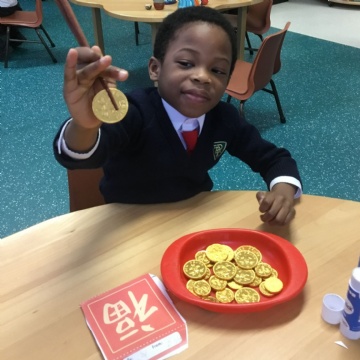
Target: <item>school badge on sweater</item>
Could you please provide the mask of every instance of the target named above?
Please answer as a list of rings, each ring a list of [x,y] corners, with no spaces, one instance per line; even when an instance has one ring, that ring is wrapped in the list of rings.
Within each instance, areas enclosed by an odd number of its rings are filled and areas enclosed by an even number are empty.
[[[225,151],[226,150],[227,142],[223,141],[217,141],[219,142],[214,142],[213,147],[213,154],[214,160],[218,160],[222,155]]]

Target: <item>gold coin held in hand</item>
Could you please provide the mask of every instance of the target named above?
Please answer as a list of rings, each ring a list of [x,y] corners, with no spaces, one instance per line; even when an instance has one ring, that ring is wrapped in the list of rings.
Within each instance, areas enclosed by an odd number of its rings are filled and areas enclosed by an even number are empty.
[[[118,107],[118,110],[115,109],[105,89],[96,94],[92,102],[92,108],[95,116],[101,121],[105,123],[115,123],[120,121],[126,116],[128,109],[128,102],[126,96],[119,90],[114,88],[110,88],[110,90]]]

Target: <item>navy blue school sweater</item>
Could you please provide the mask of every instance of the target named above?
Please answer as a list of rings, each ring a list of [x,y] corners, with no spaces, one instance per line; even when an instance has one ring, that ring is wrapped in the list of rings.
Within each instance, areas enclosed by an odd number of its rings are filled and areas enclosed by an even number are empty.
[[[234,106],[221,102],[206,115],[203,128],[193,153],[189,156],[183,146],[164,108],[156,87],[134,91],[127,95],[129,103],[129,110],[124,120],[115,124],[102,124],[99,147],[90,158],[85,160],[75,160],[63,154],[58,154],[57,145],[60,129],[54,140],[54,154],[59,163],[69,169],[81,169],[103,167],[104,175],[100,185],[100,189],[107,203],[113,202],[146,204],[151,203],[172,202],[187,199],[201,192],[212,190],[213,184],[208,172],[218,162],[225,151],[249,165],[253,171],[260,174],[268,186],[273,179],[279,176],[291,176],[301,181],[296,163],[287,150],[276,146],[262,138],[256,128],[244,120]]]

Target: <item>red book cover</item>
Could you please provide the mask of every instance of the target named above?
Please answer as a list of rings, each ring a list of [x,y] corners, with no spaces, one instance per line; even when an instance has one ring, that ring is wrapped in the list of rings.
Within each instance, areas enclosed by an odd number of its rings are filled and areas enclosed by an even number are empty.
[[[105,359],[109,360],[122,359],[132,360],[139,359],[165,359],[186,349],[188,345],[188,339],[186,322],[175,308],[160,279],[153,275],[146,274],[105,293],[97,296],[81,304],[82,309],[89,327]]]

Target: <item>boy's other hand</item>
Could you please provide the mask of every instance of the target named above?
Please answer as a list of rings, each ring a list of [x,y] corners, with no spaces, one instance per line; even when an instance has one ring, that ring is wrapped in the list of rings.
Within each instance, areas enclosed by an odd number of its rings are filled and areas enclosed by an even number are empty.
[[[272,225],[287,225],[295,216],[294,201],[295,189],[292,185],[284,183],[276,184],[270,192],[258,192],[256,195],[259,205],[259,211],[262,213],[260,217],[263,222]]]

